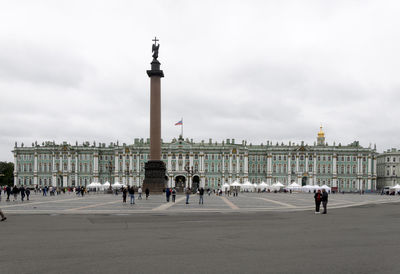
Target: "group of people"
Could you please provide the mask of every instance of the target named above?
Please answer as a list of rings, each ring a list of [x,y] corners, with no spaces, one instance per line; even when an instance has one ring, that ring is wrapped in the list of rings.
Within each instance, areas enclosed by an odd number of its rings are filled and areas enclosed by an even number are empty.
[[[322,194],[320,189],[315,193],[314,197],[315,201],[315,214],[319,214],[320,213],[320,209],[321,201],[323,206],[324,212],[323,210],[322,214],[327,214],[328,192],[324,189],[322,189]]]
[[[128,193],[130,197],[130,204],[135,204],[135,187],[131,186],[127,186],[129,187],[124,187],[122,190],[123,203],[126,203],[126,200]],[[139,187],[137,190],[138,196],[137,200],[142,200],[142,189],[139,185]],[[147,188],[146,187],[145,192],[146,200],[148,200],[150,192],[151,191]]]
[[[10,197],[12,194],[14,198],[13,201],[16,201],[18,198],[18,194],[22,195],[21,196],[21,201],[24,201],[25,197],[26,197],[27,200],[29,200],[30,194],[30,189],[23,186],[18,187],[16,186],[12,187],[12,188],[9,186],[4,186],[1,192],[1,189],[0,192],[0,202],[1,200],[1,195],[2,193],[7,196],[6,201],[8,202],[10,201]]]

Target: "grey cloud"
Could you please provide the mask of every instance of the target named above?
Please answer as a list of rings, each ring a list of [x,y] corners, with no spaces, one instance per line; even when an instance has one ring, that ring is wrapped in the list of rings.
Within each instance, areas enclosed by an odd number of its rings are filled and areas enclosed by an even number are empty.
[[[11,81],[18,82],[22,81],[37,84],[44,84],[59,85],[69,87],[78,87],[84,79],[84,75],[89,68],[82,58],[67,51],[49,46],[31,44],[25,41],[2,41],[0,48],[0,78],[4,81]]]

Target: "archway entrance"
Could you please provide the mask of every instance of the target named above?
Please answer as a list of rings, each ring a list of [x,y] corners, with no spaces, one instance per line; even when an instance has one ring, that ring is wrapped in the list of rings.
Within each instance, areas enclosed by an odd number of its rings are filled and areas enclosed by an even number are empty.
[[[197,176],[193,176],[192,183],[192,189],[194,192],[198,190],[196,189],[199,189],[200,185],[200,180],[199,176],[195,175]]]
[[[307,177],[305,176],[303,177],[302,178],[302,186],[305,186],[307,183]]]
[[[177,192],[182,192],[184,191],[186,178],[184,176],[180,175],[175,178],[175,188]]]

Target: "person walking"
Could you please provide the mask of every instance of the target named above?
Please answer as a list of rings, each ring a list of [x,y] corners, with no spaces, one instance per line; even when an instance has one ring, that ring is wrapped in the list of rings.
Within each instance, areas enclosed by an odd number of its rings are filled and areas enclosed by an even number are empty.
[[[189,186],[188,189],[187,187],[185,194],[186,192],[186,204],[189,204],[189,200],[191,192],[191,190]]]
[[[142,200],[142,189],[139,185],[138,194],[138,200]]]
[[[1,220],[0,221],[5,221],[7,219],[3,213],[1,209],[0,208],[0,212]]]
[[[12,201],[16,201],[17,200],[18,190],[17,186],[14,186],[12,190],[14,196],[14,200]]]
[[[319,190],[315,193],[314,197],[315,201],[315,214],[319,214],[320,212],[320,206],[322,198],[321,191]]]
[[[150,192],[148,188],[146,188],[145,191],[146,196],[146,200],[148,200],[149,194]]]
[[[135,204],[135,194],[134,196],[135,192],[134,187],[130,187],[129,190],[130,200],[130,204]]]
[[[166,202],[169,202],[171,193],[170,190],[170,188],[166,188],[165,192],[166,194]]]
[[[322,202],[324,210],[322,214],[327,214],[327,208],[328,198],[328,194],[326,190],[324,189],[322,189]]]
[[[123,203],[126,203],[127,191],[128,190],[124,187],[122,191]]]
[[[199,204],[203,204],[204,202],[203,198],[204,194],[204,190],[202,186],[199,191]]]
[[[7,197],[6,201],[10,201],[10,198],[9,198],[11,194],[11,188],[12,187],[8,186],[6,188]]]
[[[172,190],[172,202],[176,203],[175,202],[176,198],[176,190],[174,187]]]
[[[25,196],[25,190],[24,186],[21,186],[19,189],[19,191],[21,195],[21,200],[23,203]]]
[[[25,193],[26,193],[27,201],[29,201],[30,191],[30,189],[28,188],[26,188]]]

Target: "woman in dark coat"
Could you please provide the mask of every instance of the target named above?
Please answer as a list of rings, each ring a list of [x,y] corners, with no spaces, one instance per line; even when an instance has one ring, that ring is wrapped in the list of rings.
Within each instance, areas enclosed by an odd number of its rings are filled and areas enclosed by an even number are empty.
[[[319,214],[320,206],[322,198],[322,195],[320,190],[319,190],[315,193],[314,197],[315,201],[315,214]]]
[[[123,203],[126,203],[127,191],[127,190],[124,186],[122,193],[123,193],[122,197],[123,195]]]

